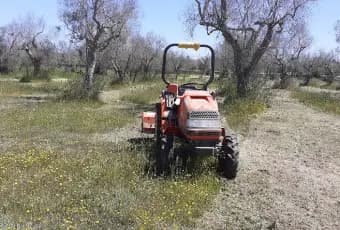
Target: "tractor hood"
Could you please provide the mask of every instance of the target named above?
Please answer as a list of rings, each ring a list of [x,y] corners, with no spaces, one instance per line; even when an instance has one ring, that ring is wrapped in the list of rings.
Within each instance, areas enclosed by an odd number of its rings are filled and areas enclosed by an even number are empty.
[[[186,107],[188,109],[188,113],[190,111],[218,111],[218,107],[217,103],[210,94],[209,92],[202,90],[187,90],[183,95],[183,102]]]
[[[209,92],[201,90],[187,90],[182,97],[182,102],[180,106],[179,113],[179,124],[183,132],[186,133],[191,130],[195,129],[197,133],[200,129],[205,131],[210,130],[216,130],[221,128],[220,116],[218,111],[218,107],[217,103],[214,99]]]

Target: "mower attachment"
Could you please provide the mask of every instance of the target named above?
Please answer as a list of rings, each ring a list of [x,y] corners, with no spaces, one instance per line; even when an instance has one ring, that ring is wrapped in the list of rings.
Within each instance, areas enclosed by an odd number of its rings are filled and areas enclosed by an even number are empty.
[[[154,134],[155,132],[155,119],[156,113],[154,112],[143,112],[142,117],[142,131],[143,133],[147,133]]]

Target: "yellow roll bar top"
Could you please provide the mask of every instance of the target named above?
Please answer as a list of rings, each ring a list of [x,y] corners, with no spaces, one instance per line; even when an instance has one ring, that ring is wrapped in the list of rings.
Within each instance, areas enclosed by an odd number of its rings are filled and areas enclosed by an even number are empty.
[[[184,49],[191,48],[197,51],[200,47],[200,43],[192,42],[180,42],[182,43],[178,43],[178,47],[181,48],[186,48]]]

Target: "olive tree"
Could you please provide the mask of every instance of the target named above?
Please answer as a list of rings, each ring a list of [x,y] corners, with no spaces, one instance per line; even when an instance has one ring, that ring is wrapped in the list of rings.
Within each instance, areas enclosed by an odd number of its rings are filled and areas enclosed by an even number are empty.
[[[35,76],[39,75],[42,63],[43,58],[40,52],[39,51],[38,43],[38,39],[43,33],[45,29],[45,25],[43,20],[41,19],[37,20],[36,22],[32,19],[28,19],[28,21],[27,21],[21,25],[22,31],[26,31],[22,34],[25,41],[23,43],[23,50],[25,51],[33,65],[33,76]],[[27,25],[32,24],[29,26]]]
[[[8,73],[9,71],[9,58],[10,48],[8,44],[6,42],[5,36],[6,32],[6,28],[2,27],[0,29],[0,73]]]
[[[138,60],[139,48],[139,44],[136,40],[134,36],[129,33],[124,32],[120,38],[115,41],[117,42],[112,43],[103,53],[101,57],[101,61],[107,69],[112,69],[114,73],[115,79],[114,77],[113,82],[121,82],[130,78],[130,80],[135,78],[134,73],[136,76],[140,69],[140,61]],[[138,67],[135,66],[138,65]]]
[[[52,59],[53,53],[57,50],[54,44],[44,32],[45,30],[45,24],[43,18],[37,18],[32,15],[28,15],[25,17],[14,20],[5,27],[5,35],[6,41],[8,48],[8,56],[15,56],[16,60],[10,60],[20,64],[20,55],[18,51],[24,52],[24,53],[32,65],[33,69],[32,77],[41,77],[41,69],[43,65],[48,65],[48,62]]]
[[[129,26],[129,22],[135,18],[137,5],[135,0],[63,0],[61,3],[61,17],[68,30],[71,32],[71,39],[76,42],[84,43],[86,48],[86,73],[84,77],[84,85],[89,97],[93,87],[94,73],[97,61],[97,53],[105,50],[111,43],[119,38],[124,30]]]
[[[336,59],[335,54],[336,53],[332,52],[319,51],[319,52],[312,55],[305,55],[302,60],[301,62],[303,67],[305,71],[305,79],[304,83],[301,84],[305,86],[308,85],[311,79],[313,78],[317,78],[324,81],[328,84],[332,84],[337,73],[338,75],[339,71],[339,64]]]
[[[143,75],[144,79],[149,74],[156,59],[161,57],[162,50],[165,45],[165,43],[163,39],[157,36],[152,33],[148,33],[145,37],[141,37],[138,39],[140,43],[140,53],[141,71]]]
[[[229,78],[233,75],[230,74],[233,72],[233,65],[232,50],[229,44],[224,41],[220,42],[215,49],[216,53],[216,64],[217,68],[220,72],[219,74],[219,78]]]
[[[278,71],[280,75],[280,88],[286,88],[289,82],[289,78],[296,74],[298,71],[298,65],[301,65],[298,62],[301,54],[309,47],[311,43],[311,39],[306,28],[306,23],[302,20],[292,24],[286,28],[280,33],[275,35],[272,42],[269,52],[274,64],[278,66]]]
[[[256,67],[270,45],[275,34],[281,33],[284,28],[295,21],[302,20],[308,4],[306,4],[314,0],[219,0],[195,0],[195,10],[190,11],[186,21],[192,32],[197,24],[205,27],[208,35],[218,32],[222,35],[226,43],[230,45],[233,51],[234,73],[237,79],[237,94],[242,97],[246,96],[249,89],[249,84]]]
[[[336,23],[335,27],[334,27],[336,35],[336,39],[337,43],[339,43],[340,45],[340,21],[339,19]]]

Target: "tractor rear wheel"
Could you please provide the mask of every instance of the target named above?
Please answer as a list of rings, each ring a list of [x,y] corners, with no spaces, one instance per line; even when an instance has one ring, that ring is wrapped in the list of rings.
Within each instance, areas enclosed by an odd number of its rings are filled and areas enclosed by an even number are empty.
[[[163,166],[162,161],[163,163],[162,157],[163,153],[162,152],[162,148],[161,137],[162,139],[161,132],[161,103],[156,103],[156,116],[155,129],[156,149],[155,153],[156,173],[157,175],[161,175],[163,172]]]
[[[173,151],[173,139],[174,139],[173,135],[165,135],[161,137],[160,144],[158,147],[157,155],[156,159],[157,171],[157,175],[167,175],[170,171],[170,161],[171,151]]]
[[[155,132],[156,144],[157,146],[160,145],[161,137],[161,120],[162,122],[161,117],[161,103],[156,103],[156,117],[155,128]]]
[[[236,136],[225,136],[225,138],[223,142],[221,152],[218,158],[219,164],[219,166],[222,171],[224,176],[228,179],[233,179],[236,177],[238,168],[238,161],[239,155],[238,142]]]

